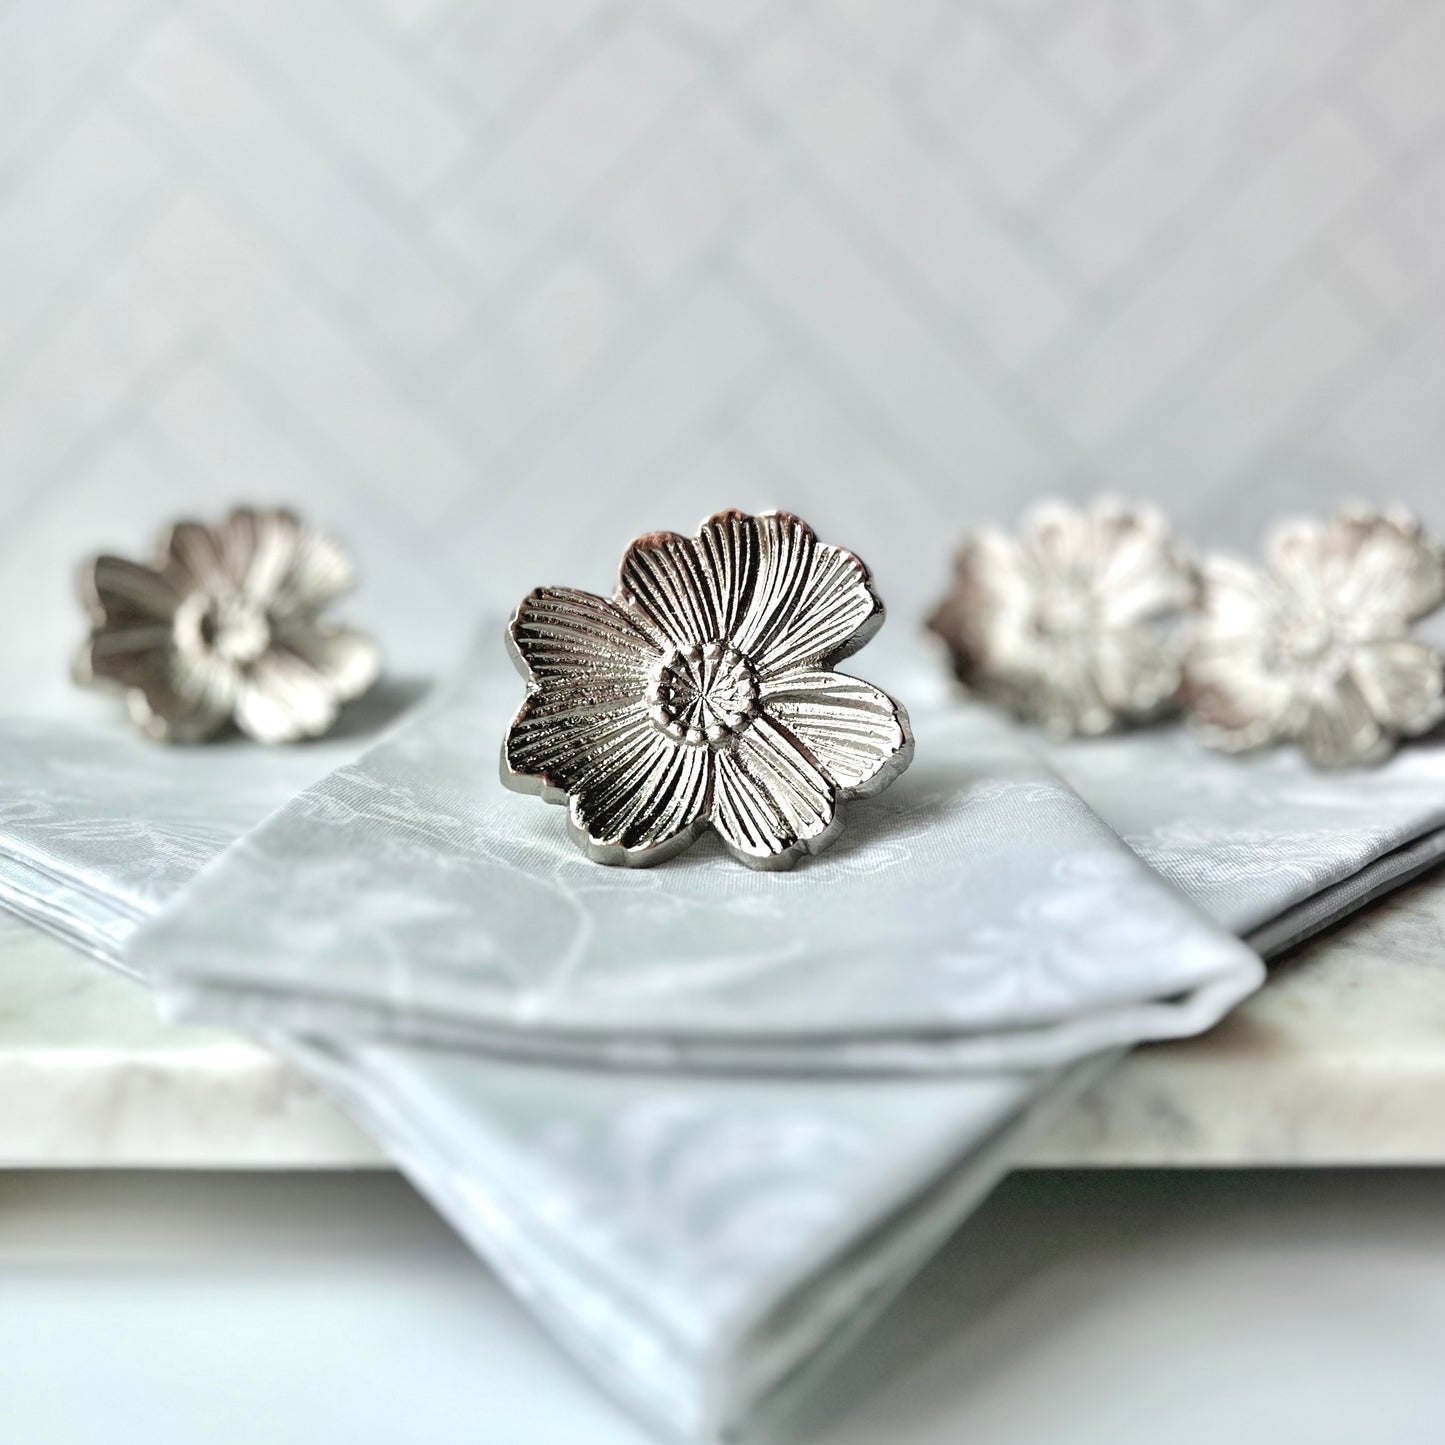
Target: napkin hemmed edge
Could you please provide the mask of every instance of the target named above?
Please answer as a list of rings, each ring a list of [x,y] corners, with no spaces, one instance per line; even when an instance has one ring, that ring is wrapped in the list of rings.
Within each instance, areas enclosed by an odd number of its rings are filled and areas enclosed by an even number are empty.
[[[1187,993],[1072,1017],[1047,1027],[958,1036],[840,1040],[822,1043],[614,1038],[579,1041],[563,1035],[500,1029],[428,1018],[424,1027],[391,1016],[372,1005],[334,997],[319,1000],[215,980],[151,979],[161,1016],[170,1021],[234,1028],[246,1033],[348,1038],[379,1043],[425,1047],[560,1067],[601,1068],[621,1071],[793,1077],[918,1076],[983,1073],[1059,1068],[1107,1049],[1194,1035],[1206,1030],[1263,983],[1266,973],[1261,957],[1226,934],[1238,946],[1230,966]]]

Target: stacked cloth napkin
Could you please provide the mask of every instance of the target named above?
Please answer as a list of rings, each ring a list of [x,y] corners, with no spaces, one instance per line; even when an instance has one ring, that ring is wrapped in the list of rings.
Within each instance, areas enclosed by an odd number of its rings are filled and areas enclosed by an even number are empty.
[[[841,842],[791,874],[752,873],[702,846],[657,871],[602,870],[574,850],[560,812],[501,789],[493,752],[521,692],[496,643],[479,651],[445,692],[343,767],[310,748],[286,756],[237,747],[176,754],[113,733],[14,725],[0,731],[0,902],[153,983],[170,1010],[256,1032],[332,1090],[597,1379],[674,1437],[710,1439],[790,1397],[883,1306],[1006,1170],[1020,1134],[1137,1042],[1200,1031],[1260,983],[1260,952],[1276,952],[1429,864],[1445,842],[1445,748],[1420,746],[1375,773],[1320,777],[1287,753],[1238,762],[1209,756],[1172,729],[1036,754],[1027,737],[981,710],[939,697],[913,710],[919,761],[883,798],[851,806]]]

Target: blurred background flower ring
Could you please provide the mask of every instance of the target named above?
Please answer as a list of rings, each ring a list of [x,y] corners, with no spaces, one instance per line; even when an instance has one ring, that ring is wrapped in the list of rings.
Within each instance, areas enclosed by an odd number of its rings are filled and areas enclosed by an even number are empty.
[[[1267,537],[1263,567],[1225,556],[1205,560],[1199,612],[1185,664],[1185,698],[1194,732],[1207,746],[1238,753],[1278,742],[1296,743],[1316,767],[1331,768],[1377,763],[1393,752],[1401,739],[1425,734],[1445,717],[1445,671],[1439,651],[1412,635],[1411,626],[1445,603],[1445,553],[1412,515],[1398,509],[1383,513],[1354,506],[1325,521],[1308,519],[1278,524]]]
[[[197,743],[214,739],[232,725],[257,742],[281,745],[329,732],[342,706],[368,690],[380,675],[380,653],[360,630],[321,620],[319,612],[353,585],[355,567],[339,543],[286,510],[240,507],[214,528],[192,521],[177,522],[164,534],[152,566],[102,553],[82,567],[81,594],[93,628],[75,661],[74,676],[83,685],[122,692],[134,723],[148,736],[164,742]]]
[[[971,691],[1058,736],[1096,735],[1160,716],[1175,706],[1181,678],[1181,623],[1196,594],[1194,567],[1158,509],[1105,496],[1079,509],[1063,502],[1042,503],[1027,514],[1017,536],[990,527],[967,537],[956,558],[953,589],[933,613],[928,625],[945,643],[956,676]]]

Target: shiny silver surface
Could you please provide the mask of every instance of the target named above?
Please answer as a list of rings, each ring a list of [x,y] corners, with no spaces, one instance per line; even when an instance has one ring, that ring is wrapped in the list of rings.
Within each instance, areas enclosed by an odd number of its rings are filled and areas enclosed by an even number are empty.
[[[355,567],[339,543],[286,511],[241,507],[214,528],[192,521],[178,521],[161,537],[154,563],[147,565],[104,554],[87,561],[81,569],[80,591],[92,629],[76,659],[73,672],[78,683],[123,693],[132,719],[147,735],[164,742],[195,743],[215,738],[232,724],[256,741],[277,745],[326,733],[343,704],[365,692],[379,676],[380,660],[376,645],[360,631],[321,620],[318,612],[353,585]]]
[[[1407,511],[1353,507],[1328,520],[1306,519],[1282,523],[1267,537],[1263,567],[1221,555],[1204,561],[1198,616],[1185,666],[1184,696],[1192,726],[1204,744],[1235,753],[1279,742],[1296,743],[1314,766],[1329,768],[1380,762],[1403,738],[1427,732],[1445,717],[1445,671],[1439,652],[1411,635],[1411,625],[1445,602],[1445,554]]]
[[[1196,592],[1193,568],[1158,509],[1103,497],[1082,510],[1061,502],[1042,503],[1026,515],[1017,537],[991,527],[968,537],[957,555],[953,589],[932,615],[928,626],[945,642],[956,675],[972,692],[1044,727],[1052,736],[1096,735],[1161,715],[1175,705],[1181,678],[1181,621]]]
[[[914,748],[905,709],[880,691],[832,668],[875,634],[885,614],[864,566],[850,551],[820,544],[809,526],[790,514],[723,512],[706,520],[695,537],[654,532],[629,547],[612,600],[561,587],[539,588],[522,601],[508,628],[512,655],[528,684],[528,695],[503,744],[502,777],[507,786],[568,807],[572,833],[597,862],[641,867],[674,856],[711,826],[734,855],[753,868],[785,868],[834,841],[841,826],[839,802],[880,792],[908,766]]]

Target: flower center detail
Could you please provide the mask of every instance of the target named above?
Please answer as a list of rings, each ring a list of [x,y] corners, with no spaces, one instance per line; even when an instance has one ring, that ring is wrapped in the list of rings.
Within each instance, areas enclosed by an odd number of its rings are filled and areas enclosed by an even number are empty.
[[[735,649],[717,640],[676,650],[662,658],[651,673],[646,698],[650,717],[659,730],[690,746],[722,745],[749,725],[759,713],[758,678],[750,662]]]
[[[1275,665],[1284,669],[1327,680],[1343,672],[1348,663],[1348,629],[1326,611],[1314,606],[1303,605],[1287,610],[1277,624],[1273,649]]]
[[[204,652],[221,661],[240,668],[253,663],[268,650],[271,640],[270,622],[265,608],[255,601],[236,592],[215,596],[197,593],[189,597],[176,614],[176,639],[184,650]]]
[[[1043,637],[1056,640],[1070,640],[1093,630],[1096,610],[1092,599],[1083,588],[1061,586],[1046,592],[1039,600],[1034,611],[1033,624],[1036,633]]]

